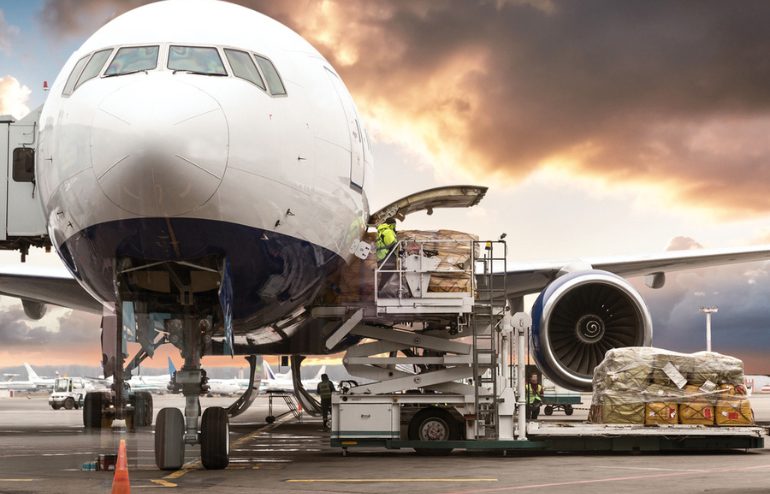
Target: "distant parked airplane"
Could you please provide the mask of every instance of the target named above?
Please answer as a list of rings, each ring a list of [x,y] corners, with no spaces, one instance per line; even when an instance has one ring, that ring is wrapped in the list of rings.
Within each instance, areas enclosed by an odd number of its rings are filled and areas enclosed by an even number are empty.
[[[294,386],[291,372],[276,374],[268,363],[263,361],[264,377],[260,385],[260,393],[275,392],[285,392],[294,393]],[[321,379],[321,375],[326,372],[326,365],[323,365],[312,379],[302,379],[303,387],[310,392],[314,392]]]

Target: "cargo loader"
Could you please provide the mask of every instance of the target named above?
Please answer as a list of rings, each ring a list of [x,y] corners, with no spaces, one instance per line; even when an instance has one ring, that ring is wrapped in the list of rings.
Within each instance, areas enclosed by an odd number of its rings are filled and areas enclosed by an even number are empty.
[[[693,424],[632,424],[526,421],[525,360],[531,322],[529,314],[514,312],[494,292],[493,283],[476,283],[486,274],[505,272],[506,241],[481,241],[460,235],[443,238],[408,234],[390,254],[399,256],[395,269],[373,268],[371,293],[374,302],[347,300],[344,306],[317,307],[315,315],[352,313],[351,318],[329,337],[328,348],[348,336],[361,341],[348,349],[342,360],[350,374],[372,382],[349,386],[333,396],[331,443],[345,454],[353,448],[411,448],[421,455],[443,455],[457,449],[506,452],[547,451],[653,451],[747,449],[764,447],[764,429],[752,426],[713,426]],[[447,258],[467,255],[466,262],[447,270]],[[433,276],[445,282],[456,277],[453,289],[438,285]],[[388,276],[390,287],[377,282],[381,276]],[[375,324],[379,319],[389,324]]]

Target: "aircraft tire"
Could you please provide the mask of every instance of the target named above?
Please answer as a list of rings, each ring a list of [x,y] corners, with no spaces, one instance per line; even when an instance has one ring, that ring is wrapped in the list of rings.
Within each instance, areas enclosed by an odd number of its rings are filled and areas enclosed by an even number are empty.
[[[201,460],[203,465],[206,469],[213,470],[223,469],[227,467],[229,463],[229,420],[226,409],[220,407],[210,407],[204,411],[201,422]]]
[[[422,410],[416,414],[410,421],[408,431],[408,436],[410,440],[419,440],[423,441],[440,440],[445,441],[459,439],[458,427],[455,420],[449,412],[441,408],[434,407],[430,407]],[[444,456],[451,453],[452,448],[414,448],[417,454],[423,456]]]
[[[86,429],[98,429],[102,428],[102,414],[104,394],[100,392],[90,392],[86,394],[83,407],[83,422]]]
[[[155,458],[157,467],[162,470],[177,470],[183,465],[184,461],[185,444],[184,440],[185,428],[185,421],[181,411],[176,408],[162,408],[158,414],[156,420],[155,443]]]

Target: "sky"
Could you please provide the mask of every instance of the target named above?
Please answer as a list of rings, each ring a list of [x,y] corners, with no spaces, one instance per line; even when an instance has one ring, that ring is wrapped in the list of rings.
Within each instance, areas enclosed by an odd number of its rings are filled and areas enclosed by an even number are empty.
[[[494,239],[507,232],[511,262],[658,253],[668,249],[734,247],[770,243],[770,138],[770,29],[770,2],[744,1],[739,9],[724,1],[669,1],[399,0],[244,0],[238,2],[275,18],[300,33],[328,58],[347,85],[372,134],[377,183],[370,201],[375,208],[423,188],[462,183],[490,186],[486,199],[473,209],[410,216],[401,228],[451,228]],[[743,358],[751,373],[770,373],[770,281],[766,262],[670,274],[665,287],[654,291],[635,281],[654,318],[654,345],[680,351],[696,351],[705,348],[705,320],[698,308],[707,304],[720,306],[713,320],[713,349]],[[65,59],[95,30],[115,16],[147,2],[143,0],[0,0],[0,112],[19,117],[44,102],[43,80],[52,83]],[[43,364],[98,360],[98,317],[55,308],[41,321],[24,320],[19,303],[4,297],[0,302],[0,365],[14,365],[24,358]],[[59,263],[54,254],[34,253],[29,262],[50,265]],[[17,263],[17,255],[3,254],[0,262]]]

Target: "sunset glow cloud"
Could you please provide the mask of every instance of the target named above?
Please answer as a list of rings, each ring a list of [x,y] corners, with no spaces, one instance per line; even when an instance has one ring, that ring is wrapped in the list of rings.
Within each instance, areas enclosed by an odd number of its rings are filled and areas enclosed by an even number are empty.
[[[560,162],[562,173],[597,177],[618,184],[652,185],[669,189],[672,198],[691,206],[708,208],[723,216],[770,213],[770,199],[763,189],[770,180],[770,146],[763,137],[770,128],[770,66],[765,61],[770,44],[770,33],[762,20],[770,17],[770,3],[750,2],[737,9],[725,2],[709,1],[692,8],[685,4],[656,1],[619,4],[608,0],[578,1],[423,1],[289,0],[280,2],[244,0],[238,2],[282,21],[303,35],[332,62],[351,90],[362,113],[382,131],[380,138],[405,144],[429,157],[439,174],[518,181],[550,163]],[[66,33],[89,28],[144,2],[132,0],[110,2],[59,0],[46,4],[44,21],[57,32]]]

